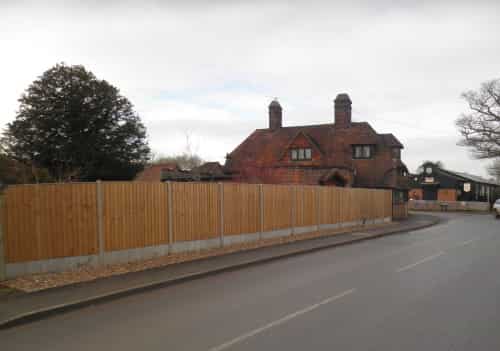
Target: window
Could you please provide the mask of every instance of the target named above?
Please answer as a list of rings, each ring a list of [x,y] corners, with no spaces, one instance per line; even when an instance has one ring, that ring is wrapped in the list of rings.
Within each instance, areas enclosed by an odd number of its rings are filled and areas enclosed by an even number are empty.
[[[312,158],[312,149],[310,148],[299,148],[295,149],[291,149],[291,159],[294,160],[311,160]]]
[[[393,148],[392,149],[392,157],[395,159],[400,159],[401,152],[400,148],[395,147]]]
[[[306,148],[308,149],[305,149],[305,159],[311,159],[312,157],[312,150],[310,148]]]
[[[363,157],[366,158],[370,158],[371,156],[371,147],[369,146],[363,146]]]
[[[354,145],[353,148],[353,158],[358,159],[367,159],[372,158],[373,154],[373,146],[371,145]]]
[[[362,147],[358,146],[354,147],[354,158],[362,158]]]

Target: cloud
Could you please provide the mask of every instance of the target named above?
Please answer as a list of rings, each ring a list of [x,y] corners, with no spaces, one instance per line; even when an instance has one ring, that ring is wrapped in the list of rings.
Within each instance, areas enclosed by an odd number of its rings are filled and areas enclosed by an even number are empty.
[[[463,90],[479,87],[479,82],[499,76],[500,43],[496,38],[500,25],[497,19],[500,5],[494,1],[351,1],[220,1],[11,1],[0,4],[0,47],[3,53],[0,68],[0,124],[13,120],[19,95],[35,78],[57,62],[84,65],[98,76],[117,86],[134,104],[148,128],[152,148],[166,154],[182,150],[184,132],[189,129],[200,146],[199,151],[204,158],[220,160],[255,129],[267,126],[267,103],[276,95],[284,106],[284,125],[328,122],[333,120],[332,101],[338,92],[347,92],[352,96],[354,119],[370,121],[380,132],[392,132],[406,144],[405,157],[408,161],[431,158],[434,152],[424,148],[418,140],[434,140],[437,148],[442,138],[457,138],[453,122],[467,106],[458,97]],[[451,158],[457,170],[475,169],[475,173],[484,174],[481,163],[471,160],[467,151],[450,141],[442,157]]]

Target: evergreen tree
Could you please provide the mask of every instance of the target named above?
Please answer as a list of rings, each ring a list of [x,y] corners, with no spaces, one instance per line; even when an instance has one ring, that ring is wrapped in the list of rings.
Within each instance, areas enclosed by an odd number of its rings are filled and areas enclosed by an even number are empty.
[[[60,181],[74,180],[91,181],[98,179],[107,180],[131,180],[147,161],[150,152],[146,139],[146,130],[129,100],[120,94],[119,90],[104,80],[100,80],[82,66],[69,66],[62,63],[50,69],[32,83],[19,100],[20,107],[15,120],[8,125],[4,138],[9,156],[24,163],[47,169],[52,177]]]

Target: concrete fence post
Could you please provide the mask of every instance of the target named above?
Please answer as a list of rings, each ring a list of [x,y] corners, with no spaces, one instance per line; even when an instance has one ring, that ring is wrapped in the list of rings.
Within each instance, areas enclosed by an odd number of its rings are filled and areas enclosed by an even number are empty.
[[[320,229],[320,202],[321,204],[320,197],[320,186],[316,186],[315,190],[316,200],[316,214],[317,230],[319,233]]]
[[[96,188],[97,210],[97,222],[98,244],[98,258],[99,264],[104,264],[104,237],[103,214],[103,202],[102,183],[99,179],[96,182]]]
[[[220,240],[220,247],[223,248],[224,246],[224,192],[223,183],[218,183],[219,203],[220,219],[220,226],[219,230]]]
[[[170,181],[166,181],[167,191],[167,205],[168,227],[168,253],[170,254],[172,253],[173,237],[173,212],[172,191],[172,186]]]
[[[259,205],[260,215],[259,217],[260,221],[259,225],[260,229],[259,234],[259,240],[262,240],[263,236],[264,228],[264,200],[263,185],[261,184],[259,184]]]
[[[5,237],[4,229],[4,225],[3,220],[5,219],[4,212],[4,194],[0,194],[0,281],[2,281],[6,279],[6,261],[4,243],[4,235]]]

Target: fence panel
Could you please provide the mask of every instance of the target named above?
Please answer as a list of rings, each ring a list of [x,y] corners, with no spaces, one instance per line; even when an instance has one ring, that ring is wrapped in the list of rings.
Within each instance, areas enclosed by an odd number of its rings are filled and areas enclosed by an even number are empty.
[[[319,198],[319,224],[333,224],[339,222],[341,219],[341,208],[346,206],[341,201],[339,197],[343,190],[338,188],[332,187],[317,187],[317,195]]]
[[[5,240],[6,261],[10,263],[62,257],[88,255],[97,253],[98,247],[96,214],[97,210],[95,184],[44,184],[42,185],[33,185],[13,186],[6,189],[4,210]]]
[[[290,186],[280,185],[263,185],[264,211],[263,209],[264,217],[264,231],[269,231],[290,228],[292,225],[292,189]]]
[[[312,226],[317,224],[317,211],[318,209],[316,195],[316,187],[312,186],[294,186],[294,227]]]
[[[232,235],[258,232],[260,229],[260,211],[259,186],[254,184],[232,183],[223,183],[224,231],[224,235]]]
[[[174,242],[214,239],[220,235],[222,224],[224,236],[259,232],[263,223],[263,230],[268,231],[360,220],[389,217],[400,218],[407,215],[406,204],[392,206],[392,192],[387,190],[353,189],[313,186],[262,185],[262,209],[261,209],[260,186],[253,184],[225,183],[222,188],[224,213],[220,213],[220,186],[214,183],[171,183],[171,195],[165,183],[117,182],[104,182],[100,184],[102,196],[102,222],[104,251],[110,251],[168,244],[170,233]],[[81,256],[98,253],[98,228],[97,183],[74,183],[67,184],[25,185],[9,187],[5,192],[2,220],[6,261],[10,263],[71,256]],[[168,198],[171,198],[171,222],[169,223]]]
[[[220,216],[218,190],[218,184],[212,183],[172,183],[172,212],[173,223],[172,225],[174,242],[211,239],[219,236],[220,228]]]
[[[102,182],[104,243],[105,251],[119,250],[159,245],[168,243],[167,187],[165,183],[133,182]]]

